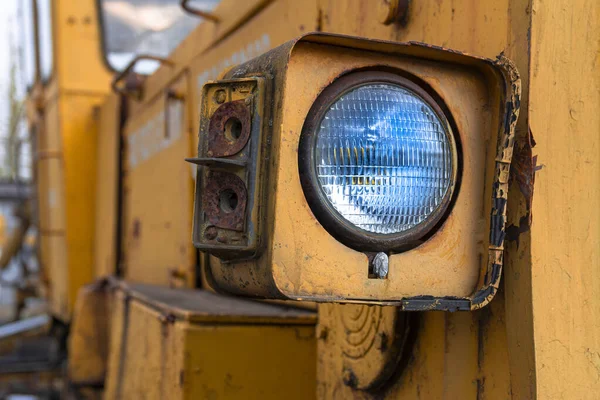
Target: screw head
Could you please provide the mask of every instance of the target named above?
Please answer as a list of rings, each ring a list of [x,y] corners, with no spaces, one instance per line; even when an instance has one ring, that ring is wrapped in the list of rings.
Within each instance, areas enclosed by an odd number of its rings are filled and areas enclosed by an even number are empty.
[[[209,227],[205,230],[205,238],[208,240],[214,240],[217,236],[217,229],[213,226]]]
[[[387,254],[381,252],[377,253],[373,259],[372,265],[373,267],[372,269],[375,276],[379,279],[386,279],[389,269],[389,260]]]
[[[221,90],[217,90],[214,95],[214,99],[217,104],[221,104],[225,102],[226,98],[226,95],[225,90],[219,89]]]

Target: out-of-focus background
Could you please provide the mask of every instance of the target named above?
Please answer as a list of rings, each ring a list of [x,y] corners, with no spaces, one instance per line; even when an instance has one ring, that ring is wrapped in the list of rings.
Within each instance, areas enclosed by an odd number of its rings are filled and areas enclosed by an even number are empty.
[[[20,0],[3,0],[0,10],[0,108],[0,324],[40,312],[43,305],[37,296],[27,296],[27,290],[15,291],[16,287],[39,288],[40,272],[36,256],[36,230],[31,221],[35,221],[34,209],[35,195],[33,190],[32,145],[25,117],[27,112],[24,100],[35,79],[36,71],[35,51],[31,48],[36,36],[39,48],[38,70],[41,81],[46,82],[53,74],[52,22],[49,0],[24,1]],[[103,23],[103,46],[107,64],[114,71],[122,70],[137,54],[149,54],[165,57],[178,45],[201,20],[182,11],[179,0],[101,0],[100,4]],[[136,72],[150,75],[159,65],[154,61],[144,61],[137,64]],[[199,9],[211,10],[219,0],[192,0],[189,5]],[[37,27],[33,22],[33,3],[37,8]],[[18,238],[18,250],[8,251],[11,246],[15,247]]]
[[[6,258],[7,247],[11,245],[9,239],[21,225],[22,219],[19,215],[25,211],[27,197],[31,196],[31,181],[32,177],[31,156],[32,152],[26,125],[24,101],[27,88],[26,75],[33,68],[32,60],[26,60],[23,44],[28,39],[22,36],[28,31],[22,28],[26,23],[24,2],[17,0],[4,0],[0,12],[0,87],[0,269],[0,323],[9,321],[16,318],[17,307],[16,287],[25,285],[27,280],[37,275],[38,265],[34,249],[36,232],[34,226],[26,227],[24,245],[18,252],[16,257]],[[24,304],[25,308],[31,308],[32,304]],[[25,299],[28,303],[34,299]]]

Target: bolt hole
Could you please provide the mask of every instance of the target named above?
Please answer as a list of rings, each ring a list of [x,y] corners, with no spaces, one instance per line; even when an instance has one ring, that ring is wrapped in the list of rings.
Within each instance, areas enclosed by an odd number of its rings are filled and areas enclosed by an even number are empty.
[[[226,121],[225,126],[225,135],[228,141],[235,141],[239,139],[242,133],[242,124],[240,120],[234,117],[231,117]]]
[[[221,191],[219,195],[219,206],[222,211],[226,213],[230,213],[234,211],[237,207],[238,203],[238,196],[233,190],[229,189],[224,189],[226,190]]]

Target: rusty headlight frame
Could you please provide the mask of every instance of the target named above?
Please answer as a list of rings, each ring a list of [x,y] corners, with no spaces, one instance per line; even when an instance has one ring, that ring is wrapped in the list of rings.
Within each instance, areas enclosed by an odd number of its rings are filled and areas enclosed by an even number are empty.
[[[208,255],[202,259],[206,283],[216,290],[238,295],[262,298],[395,305],[406,311],[439,310],[475,310],[488,304],[498,289],[502,270],[509,172],[520,101],[520,79],[514,65],[502,55],[492,60],[420,43],[397,43],[318,33],[297,38],[226,72],[221,80],[205,84],[202,98],[199,157],[190,161],[199,163],[194,224],[194,244]],[[421,242],[404,244],[386,254],[344,244],[325,229],[309,205],[300,181],[299,164],[300,137],[307,117],[320,93],[342,76],[361,69],[393,72],[412,80],[447,107],[441,107],[455,135],[459,163],[453,197],[438,223],[424,235]],[[237,154],[213,158],[206,151],[210,120],[217,106],[214,102],[216,90],[226,90],[228,102],[238,100],[231,90],[235,85],[258,79],[263,81],[263,88],[249,92],[252,120],[248,145]],[[207,171],[227,171],[243,181],[249,195],[242,230],[228,229],[206,236],[210,224],[203,199],[207,187],[205,178]],[[373,274],[379,255],[388,261],[389,270],[384,276]]]
[[[396,72],[369,69],[349,72],[340,77],[323,90],[312,106],[306,118],[300,138],[298,153],[299,175],[307,201],[316,217],[326,230],[339,241],[354,249],[370,252],[397,252],[414,248],[432,234],[448,212],[458,181],[459,161],[456,139],[450,122],[451,118],[441,98],[414,76],[403,76]],[[344,96],[354,90],[380,84],[394,86],[402,89],[421,101],[433,112],[444,132],[449,149],[451,170],[448,185],[442,198],[433,210],[427,214],[424,220],[405,230],[392,233],[379,233],[361,229],[343,216],[328,199],[319,180],[317,169],[316,151],[318,134],[323,120],[332,106]],[[367,163],[364,167],[370,167]]]

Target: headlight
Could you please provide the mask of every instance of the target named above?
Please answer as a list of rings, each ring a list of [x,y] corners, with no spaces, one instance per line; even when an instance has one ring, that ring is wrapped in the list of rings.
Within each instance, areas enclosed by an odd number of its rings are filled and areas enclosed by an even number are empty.
[[[520,99],[520,79],[512,63],[502,55],[494,61],[424,44],[386,42],[319,33],[305,35],[228,71],[218,81],[206,83],[202,90],[198,157],[190,160],[198,165],[193,244],[211,257],[202,259],[205,280],[216,289],[239,295],[267,298],[394,305],[404,310],[476,310],[489,302],[497,291],[502,270],[510,163]],[[248,135],[233,135],[225,122],[236,117]],[[246,109],[244,116],[233,109],[235,103]],[[239,201],[232,204],[233,192]]]
[[[309,113],[302,134],[299,156],[300,173],[305,194],[314,213],[326,229],[339,240],[352,247],[366,250],[387,251],[413,244],[429,232],[444,214],[452,194],[457,172],[456,146],[450,126],[441,109],[429,94],[413,82],[394,74],[383,72],[357,72],[340,78],[324,90]]]

